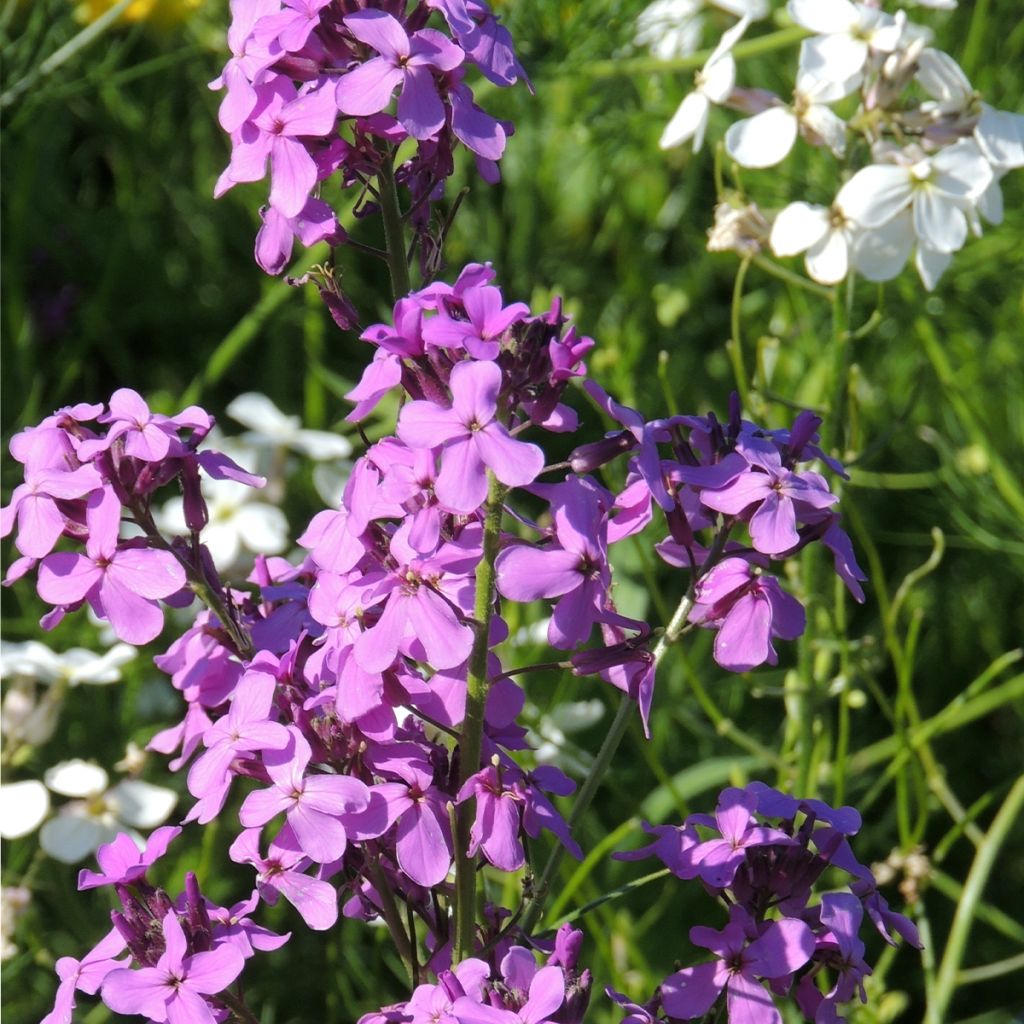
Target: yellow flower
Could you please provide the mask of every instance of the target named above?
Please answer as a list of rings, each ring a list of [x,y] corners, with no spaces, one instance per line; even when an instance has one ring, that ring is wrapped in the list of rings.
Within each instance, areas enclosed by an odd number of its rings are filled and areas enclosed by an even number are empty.
[[[145,21],[160,27],[168,27],[185,20],[197,11],[203,0],[133,0],[122,16],[121,21],[133,23]],[[115,5],[118,0],[79,0],[75,7],[75,17],[83,23],[91,23]]]

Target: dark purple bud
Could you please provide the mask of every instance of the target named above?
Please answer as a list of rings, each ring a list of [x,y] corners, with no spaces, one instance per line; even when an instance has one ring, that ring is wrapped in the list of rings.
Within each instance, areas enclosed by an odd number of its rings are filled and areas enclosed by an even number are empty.
[[[206,503],[202,493],[199,472],[199,466],[193,457],[184,460],[181,473],[181,481],[183,492],[183,508],[185,520],[189,530],[195,533],[201,532],[209,522],[208,511]]]
[[[584,970],[578,977],[572,977],[566,971],[566,979],[565,1000],[562,1006],[550,1019],[561,1024],[582,1024],[590,999],[592,980],[590,970]]]
[[[587,443],[576,448],[570,455],[568,460],[572,469],[576,473],[583,474],[591,472],[610,462],[623,453],[631,450],[639,445],[636,439],[629,431],[623,431],[596,442]]]
[[[328,288],[320,288],[319,293],[336,325],[343,331],[353,330],[357,328],[359,323],[359,314],[353,303],[340,289],[332,290]]]
[[[791,457],[796,461],[801,461],[802,455],[802,450],[806,444],[816,439],[818,429],[823,419],[809,410],[804,410],[799,414],[794,422],[790,433],[789,446]]]
[[[191,952],[200,952],[210,950],[213,945],[212,924],[195,873],[190,871],[185,876],[185,894],[186,898],[184,926],[189,939],[189,944]]]
[[[692,548],[694,541],[693,532],[685,512],[676,503],[665,515],[672,539],[678,544],[686,548]]]

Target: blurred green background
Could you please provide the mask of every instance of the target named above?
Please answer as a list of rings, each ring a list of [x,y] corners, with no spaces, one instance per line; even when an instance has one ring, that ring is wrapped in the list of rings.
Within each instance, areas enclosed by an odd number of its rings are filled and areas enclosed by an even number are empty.
[[[827,740],[848,724],[850,756],[842,766],[823,754],[816,774],[820,795],[858,803],[866,815],[857,855],[866,862],[920,849],[927,859],[904,889],[930,941],[924,960],[907,948],[885,959],[857,1022],[922,1019],[964,884],[995,813],[1024,765],[1024,689],[1016,651],[1024,637],[1024,270],[1024,173],[1004,179],[1006,223],[967,243],[933,294],[925,293],[912,269],[879,293],[863,285],[855,293],[854,326],[879,311],[873,330],[853,342],[846,523],[871,582],[864,607],[816,605],[806,668],[818,684],[803,711]],[[331,324],[315,292],[265,277],[251,258],[264,184],[238,187],[216,203],[210,193],[230,151],[215,118],[219,96],[206,88],[222,66],[226,3],[145,2],[54,72],[19,86],[82,27],[84,12],[61,0],[3,4],[3,91],[19,91],[3,109],[3,439],[64,403],[103,400],[118,386],[133,386],[165,412],[197,400],[220,417],[234,395],[256,389],[313,427],[339,427],[348,407],[339,397],[358,377],[370,350]],[[499,187],[488,188],[462,164],[451,189],[470,188],[450,238],[448,264],[492,260],[507,299],[543,305],[562,294],[582,330],[599,340],[590,369],[616,396],[654,416],[674,411],[724,413],[734,376],[725,350],[737,258],[704,249],[715,200],[712,152],[658,151],[657,137],[691,83],[691,72],[658,69],[631,43],[639,0],[519,0],[497,4],[538,91],[478,89],[485,107],[516,122]],[[580,841],[606,856],[563,868],[562,914],[639,875],[633,867],[606,861],[609,849],[639,843],[636,819],[673,820],[691,810],[710,810],[720,786],[749,777],[784,778],[785,686],[798,655],[786,650],[779,668],[728,678],[709,661],[709,637],[700,636],[669,661],[660,679],[654,740],[633,733]],[[347,923],[322,944],[299,927],[291,945],[267,958],[251,983],[264,1022],[346,1020],[401,997],[401,971],[377,934]],[[832,319],[828,302],[754,268],[747,275],[741,309],[748,366],[761,354],[757,416],[773,427],[789,425],[793,403],[824,407]],[[55,957],[80,953],[105,930],[108,896],[74,894],[75,869],[40,858],[31,838],[9,845],[6,885],[30,870],[35,895],[2,973],[10,1022],[38,1020],[53,1000]],[[1024,824],[1014,824],[973,919],[945,1020],[1003,1024],[1024,1013]],[[700,895],[655,883],[592,912],[588,949],[597,979],[642,999],[690,948],[685,934],[710,908]],[[92,757],[106,765],[174,719],[176,700],[147,659],[139,659],[120,688],[74,690],[52,743],[13,768],[9,778],[32,778],[61,756]],[[1019,111],[1024,87],[1024,28],[1018,0],[963,1],[955,13],[917,11],[992,105]],[[744,175],[749,191],[770,206],[795,198],[829,202],[835,185],[830,169],[806,149],[781,168]],[[655,620],[680,591],[670,572],[632,548],[618,565],[622,599]],[[228,832],[214,828],[166,871],[170,882],[195,863],[212,895],[227,902],[245,896],[248,873],[224,869]],[[352,253],[344,266],[344,285],[368,324],[386,315],[387,273]],[[740,82],[785,88],[796,47],[741,63]],[[41,609],[27,586],[4,594],[6,639],[28,639]],[[541,677],[530,682],[530,697],[542,711],[564,698],[609,697],[593,686]],[[285,501],[295,532],[319,506],[306,480]],[[93,642],[94,630],[79,619],[47,639],[55,649]],[[944,552],[931,574],[899,587],[933,552],[937,527]],[[107,1011],[84,998],[80,1019],[99,1023]],[[574,739],[594,751],[604,733],[600,724]],[[596,990],[592,1020],[616,1019]],[[717,112],[709,134],[719,138],[732,116]],[[271,921],[293,929],[298,919],[281,907]],[[706,39],[731,21],[712,11]],[[17,482],[17,466],[4,461],[5,489]],[[146,777],[164,781],[163,764],[152,762]]]

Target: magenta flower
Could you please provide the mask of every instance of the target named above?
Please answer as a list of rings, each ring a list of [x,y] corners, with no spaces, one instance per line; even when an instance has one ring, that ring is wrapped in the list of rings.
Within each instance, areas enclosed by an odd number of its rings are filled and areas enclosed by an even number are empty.
[[[500,338],[512,323],[530,315],[529,307],[520,302],[504,307],[500,288],[484,284],[460,291],[456,287],[453,297],[460,300],[466,318],[457,319],[448,315],[443,304],[438,316],[426,322],[423,331],[424,340],[441,348],[464,349],[476,360],[495,360],[500,353]]]
[[[299,846],[291,829],[286,825],[271,843],[266,857],[261,856],[259,849],[259,829],[245,829],[231,845],[229,855],[234,862],[251,864],[257,870],[257,888],[260,898],[269,905],[276,904],[278,897],[283,896],[295,907],[309,928],[320,931],[330,929],[338,921],[337,891],[329,882],[307,875],[304,870],[312,863]]]
[[[18,529],[16,547],[23,555],[41,559],[51,552],[67,526],[68,522],[57,501],[81,498],[102,487],[104,481],[92,466],[83,466],[69,472],[54,468],[38,469],[27,467],[25,483],[15,488],[9,505],[0,510],[0,536],[7,536],[13,529],[16,516]]]
[[[277,78],[271,83],[257,87],[257,104],[237,133],[230,163],[219,179],[215,191],[218,197],[235,184],[261,180],[265,175],[269,159],[271,176],[270,204],[286,218],[299,218],[318,179],[317,165],[302,138],[325,138],[332,130],[338,114],[332,89],[324,86],[299,95],[290,81]]]
[[[159,1024],[166,1021],[172,1024],[215,1024],[218,1019],[213,1009],[204,997],[223,991],[238,977],[244,966],[243,955],[231,944],[223,944],[212,950],[189,955],[185,934],[175,913],[172,909],[164,917],[162,927],[166,948],[155,966],[138,970],[120,969],[110,973],[103,983],[101,995],[108,1007],[117,1013],[142,1015]]]
[[[501,370],[494,362],[459,362],[451,372],[452,407],[448,410],[426,400],[409,402],[402,408],[397,429],[398,436],[411,448],[426,448],[445,443],[436,488],[437,499],[449,511],[462,514],[474,513],[484,502],[487,495],[486,468],[490,468],[501,483],[511,487],[528,485],[536,479],[544,465],[544,453],[535,445],[515,440],[497,417],[497,402],[502,384]]]
[[[574,477],[557,487],[557,499],[552,500],[558,546],[513,545],[501,553],[496,561],[497,587],[501,594],[513,600],[524,602],[545,598],[558,598],[548,628],[548,642],[560,649],[570,649],[585,641],[604,611],[611,578],[607,552],[607,526],[599,495],[594,488]]]
[[[565,979],[561,967],[547,966],[538,970],[531,981],[526,1002],[515,1011],[477,1002],[467,995],[455,1001],[452,1012],[461,1024],[544,1024],[554,1017],[565,1001]]]
[[[729,1020],[738,1024],[782,1024],[782,1018],[761,978],[773,981],[786,978],[807,963],[816,949],[814,935],[806,924],[793,918],[772,922],[757,936],[757,926],[746,910],[733,905],[728,926],[720,931],[698,925],[690,930],[690,939],[694,944],[711,950],[718,960],[681,970],[669,976],[661,986],[662,1003],[669,1016],[682,1019],[703,1018],[724,990],[727,996]]]
[[[264,762],[272,787],[248,794],[240,810],[239,819],[245,828],[262,826],[280,813],[284,813],[303,852],[317,863],[328,863],[341,858],[348,843],[344,817],[364,810],[369,804],[369,790],[362,781],[348,776],[322,774],[304,775],[312,756],[310,745],[295,726],[290,726],[293,743],[283,751],[272,751],[264,755]]]
[[[75,992],[80,991],[93,995],[98,991],[105,978],[112,972],[124,967],[130,960],[127,956],[124,960],[115,959],[126,950],[126,941],[117,928],[113,928],[95,947],[80,960],[69,956],[58,959],[56,963],[56,971],[60,980],[53,1009],[42,1020],[39,1024],[71,1024],[76,1003]]]
[[[96,854],[102,874],[88,869],[80,870],[77,888],[81,891],[105,885],[130,884],[145,876],[147,868],[163,856],[171,842],[182,832],[180,826],[164,826],[154,831],[149,837],[144,851],[140,851],[131,837],[122,832],[111,842],[100,847]]]
[[[479,849],[489,862],[504,871],[517,871],[525,862],[525,853],[520,835],[520,824],[522,809],[522,797],[508,779],[503,778],[504,773],[492,763],[468,779],[459,792],[456,803],[461,803],[474,796],[476,801],[476,813],[470,834],[471,838],[468,853],[473,857]]]
[[[719,627],[714,646],[714,658],[723,668],[738,672],[747,671],[765,662],[777,665],[778,657],[772,642],[773,638],[792,640],[800,636],[805,628],[805,611],[797,600],[784,592],[774,577],[760,574],[756,566],[741,558],[727,558],[712,568],[697,584],[695,604],[689,620],[704,626]]]
[[[838,501],[821,476],[815,473],[797,474],[784,467],[777,451],[772,447],[770,452],[741,447],[737,449],[752,463],[748,472],[741,473],[719,489],[706,488],[700,493],[703,505],[720,512],[737,515],[751,509],[749,528],[753,546],[764,554],[779,555],[797,546],[801,540],[796,528],[797,521],[807,521],[803,512],[827,508]]]
[[[697,864],[699,875],[714,887],[725,888],[731,885],[738,868],[745,861],[747,848],[769,845],[796,845],[795,840],[779,830],[759,825],[753,815],[758,805],[757,794],[746,790],[730,787],[721,792],[714,819],[722,838],[703,842],[689,852],[690,859]]]
[[[70,606],[87,599],[97,614],[108,619],[118,637],[128,643],[139,645],[147,643],[159,634],[163,625],[163,613],[156,602],[181,590],[186,584],[185,571],[171,552],[140,547],[118,547],[117,538],[121,505],[112,491],[95,492],[88,504],[87,517],[90,532],[85,555],[61,551],[47,556],[39,568],[38,591],[43,600],[58,606]]]
[[[344,114],[364,116],[384,111],[396,87],[401,87],[397,108],[397,117],[410,136],[418,140],[431,139],[444,126],[445,109],[431,70],[450,71],[463,62],[464,51],[435,29],[422,29],[409,36],[396,17],[379,10],[361,10],[344,18],[344,23],[355,38],[377,51],[379,55],[348,72],[338,83],[336,91],[337,108]]]

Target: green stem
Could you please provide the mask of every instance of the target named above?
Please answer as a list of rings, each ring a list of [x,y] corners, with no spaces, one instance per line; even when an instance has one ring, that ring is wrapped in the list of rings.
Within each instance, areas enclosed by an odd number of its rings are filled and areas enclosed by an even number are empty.
[[[1024,775],[1016,781],[992,823],[975,857],[965,883],[962,897],[957,905],[946,946],[927,1008],[926,1024],[938,1024],[947,1019],[947,1010],[956,986],[957,978],[977,906],[1003,843],[1024,808]]]
[[[568,820],[570,831],[578,824],[594,797],[634,714],[635,702],[625,693],[621,699],[614,719],[590,770],[577,796]],[[528,936],[537,925],[555,873],[560,865],[566,849],[558,843],[552,850],[523,912],[520,928]],[[652,651],[655,671],[669,648],[680,635],[694,602],[694,589],[692,585],[680,602],[670,621]],[[705,565],[709,568],[718,555],[713,551]]]
[[[378,895],[384,919],[397,950],[409,972],[410,980],[413,980],[415,957],[409,937],[406,932],[389,882],[382,869],[377,851],[368,851],[368,855],[365,859],[374,888]]]
[[[468,663],[466,708],[459,744],[460,770],[460,787],[479,771],[486,699],[490,683],[487,666],[490,634],[495,598],[495,562],[499,550],[505,488],[488,470],[489,490],[484,519],[483,556],[476,569],[474,619],[474,640]],[[456,929],[453,958],[455,964],[475,953],[476,898],[476,858],[469,856],[470,833],[475,814],[474,801],[465,801],[458,808],[456,817],[455,868],[455,919]]]
[[[392,160],[388,159],[383,162],[378,177],[379,197],[384,228],[387,253],[387,260],[392,283],[393,296],[395,301],[409,294],[411,290],[411,284],[406,254],[405,234]]]
[[[741,305],[744,283],[752,258],[746,255],[740,262],[734,285],[731,307],[731,337],[726,347],[729,355],[742,405],[745,410],[749,410],[749,388],[741,341]]]
[[[786,268],[759,253],[752,256],[752,263],[765,272],[790,285],[831,300],[835,293],[835,289],[824,286]]]
[[[0,96],[0,109],[5,108],[15,101],[19,96],[43,78],[51,74],[93,42],[120,18],[120,17],[134,0],[120,0],[33,69]]]

